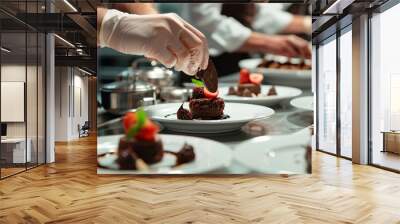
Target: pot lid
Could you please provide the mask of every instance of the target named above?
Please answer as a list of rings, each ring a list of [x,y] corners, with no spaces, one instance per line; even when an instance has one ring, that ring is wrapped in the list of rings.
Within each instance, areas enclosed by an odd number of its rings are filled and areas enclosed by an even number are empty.
[[[138,74],[141,76],[145,75],[144,76],[149,79],[164,79],[169,77],[173,75],[173,71],[162,67],[150,67],[152,68],[142,69],[138,69]]]
[[[102,91],[111,92],[143,92],[154,91],[155,87],[151,85],[141,81],[137,80],[135,82],[131,80],[123,80],[125,81],[120,81],[107,84],[102,87]]]

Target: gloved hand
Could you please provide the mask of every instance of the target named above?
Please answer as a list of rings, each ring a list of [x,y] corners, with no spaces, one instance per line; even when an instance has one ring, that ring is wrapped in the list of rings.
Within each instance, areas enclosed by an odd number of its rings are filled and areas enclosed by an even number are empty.
[[[105,47],[109,47],[126,54],[144,55],[146,57],[155,59],[169,68],[173,67],[178,71],[182,71],[189,75],[195,75],[198,70],[202,70],[207,68],[209,55],[207,41],[205,37],[202,33],[175,14],[136,15],[125,13],[115,10],[108,10],[103,19],[100,30],[99,37],[100,46]]]
[[[311,16],[304,16],[303,20],[304,28],[304,33],[308,34],[312,32],[312,20]]]
[[[273,36],[270,36],[266,37],[265,43],[266,51],[275,54],[282,55],[290,57],[296,57],[311,58],[311,50],[309,45],[307,41],[306,41],[301,38],[294,35],[277,35]]]
[[[301,38],[294,35],[266,35],[261,33],[253,32],[243,45],[240,47],[239,51],[244,52],[255,52],[268,53],[290,57],[296,57],[311,58],[311,49],[309,43]]]

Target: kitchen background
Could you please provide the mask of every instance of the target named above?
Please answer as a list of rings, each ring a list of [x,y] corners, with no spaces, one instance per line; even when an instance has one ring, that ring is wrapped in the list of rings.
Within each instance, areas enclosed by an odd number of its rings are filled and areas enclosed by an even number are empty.
[[[182,102],[188,99],[193,86],[185,75],[148,61],[141,57],[123,54],[109,48],[98,48],[98,92],[97,96],[98,104],[98,154],[103,153],[107,144],[113,144],[115,150],[115,140],[110,140],[110,136],[123,133],[121,117],[126,111],[132,111],[139,106],[151,105],[155,103]],[[256,122],[251,122],[240,130],[233,133],[223,134],[194,134],[174,132],[162,126],[161,134],[175,134],[189,136],[197,136],[223,143],[233,149],[245,142],[249,142],[256,137],[263,136],[270,141],[270,135],[274,142],[291,142],[287,139],[301,139],[299,145],[313,144],[310,140],[310,129],[312,133],[313,115],[311,70],[305,72],[304,78],[291,77],[286,79],[284,75],[276,77],[264,77],[264,84],[289,86],[297,89],[303,94],[289,97],[271,106],[276,112],[271,118]],[[230,166],[215,170],[207,171],[207,173],[232,173],[236,174],[251,173],[310,173],[310,168],[303,164],[309,164],[311,158],[304,157],[305,149],[304,147],[301,155],[286,155],[275,160],[273,169],[269,170],[265,168],[255,169],[241,165],[234,160]],[[122,92],[115,86],[132,83],[131,78],[142,73],[142,80],[156,83],[157,90],[156,99],[151,98],[152,94],[147,94],[141,105],[139,101],[130,102],[126,101],[122,104],[114,98],[110,97],[110,92]],[[269,4],[273,9],[291,12],[300,15],[310,15],[309,6],[301,4]],[[230,69],[234,71],[219,78],[220,86],[231,86],[237,84],[240,67],[247,67],[246,60],[244,65],[234,64]],[[185,4],[171,3],[156,3],[156,7],[162,13],[173,12],[183,16],[188,13]],[[265,54],[249,54],[250,63],[255,60],[258,64]],[[293,106],[290,101],[297,97],[302,98],[304,95],[306,101],[300,103],[299,107]],[[306,40],[311,41],[311,33],[300,33],[297,35]],[[99,168],[97,173],[126,173]],[[293,168],[292,164],[298,163],[299,160],[303,169]],[[278,144],[274,147],[286,147],[286,144]],[[250,160],[259,160],[253,156]],[[302,77],[302,73],[296,76]],[[311,60],[308,65],[311,67]],[[241,7],[245,5],[235,5]],[[141,89],[146,89],[143,85]],[[137,173],[133,171],[127,173]]]

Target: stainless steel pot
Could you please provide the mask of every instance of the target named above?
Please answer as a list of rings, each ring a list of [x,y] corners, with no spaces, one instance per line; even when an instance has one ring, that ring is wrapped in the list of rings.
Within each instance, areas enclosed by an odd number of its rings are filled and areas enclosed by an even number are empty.
[[[192,89],[190,88],[170,87],[165,87],[161,90],[160,95],[160,97],[163,102],[183,102],[188,100],[192,94]]]
[[[169,69],[154,61],[149,61],[145,58],[141,58],[136,60],[132,63],[132,69],[134,73],[134,76],[137,76],[137,79],[145,82],[150,83],[156,87],[156,93],[159,94],[164,87],[169,87],[174,86],[177,79],[177,74],[173,70]]]
[[[135,109],[139,107],[148,105],[152,105],[156,103],[156,98],[155,87],[151,85],[138,80],[132,79],[134,80],[125,80],[111,83],[104,85],[101,89],[101,93],[102,105],[106,111],[115,114],[122,114],[132,109]]]

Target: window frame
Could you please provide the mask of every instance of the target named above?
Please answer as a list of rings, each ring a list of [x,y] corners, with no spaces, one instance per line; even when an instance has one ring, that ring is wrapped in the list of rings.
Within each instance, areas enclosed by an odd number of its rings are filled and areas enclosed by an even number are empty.
[[[331,155],[346,159],[347,160],[352,160],[352,158],[342,155],[341,150],[341,134],[340,103],[341,103],[340,94],[341,69],[340,62],[340,40],[341,36],[348,32],[352,32],[351,25],[352,27],[352,23],[348,21],[349,17],[344,17],[343,19],[338,21],[339,22],[344,20],[345,25],[342,27],[337,26],[336,32],[325,38],[319,41],[316,45],[316,68],[316,108],[320,108],[319,105],[320,92],[319,83],[319,56],[318,49],[322,43],[327,43],[331,41],[336,41],[336,62],[335,60],[336,66],[336,152],[334,153],[328,151],[320,148],[319,139],[319,131],[320,129],[319,124],[319,120],[320,120],[318,111],[315,111],[316,115],[316,122],[315,120],[316,128],[316,150],[320,152],[326,153]]]
[[[368,11],[368,70],[367,68],[368,74],[368,114],[368,154],[368,165],[379,168],[385,170],[397,173],[400,173],[400,170],[377,164],[373,162],[373,149],[374,151],[373,142],[373,133],[372,126],[373,120],[372,122],[373,117],[372,108],[372,96],[373,92],[372,83],[373,74],[372,73],[373,69],[372,64],[372,56],[373,52],[372,47],[373,43],[372,26],[372,20],[375,14],[381,14],[399,4],[400,4],[400,0],[389,0],[381,5],[373,9]]]

